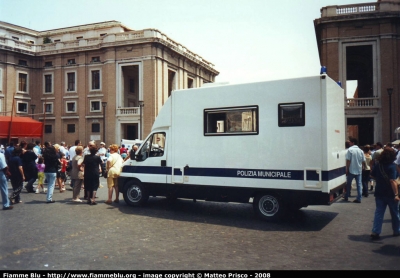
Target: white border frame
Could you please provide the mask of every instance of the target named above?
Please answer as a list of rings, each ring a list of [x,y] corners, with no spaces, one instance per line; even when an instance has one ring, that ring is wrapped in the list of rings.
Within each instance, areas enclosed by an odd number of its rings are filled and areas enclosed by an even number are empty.
[[[17,70],[16,79],[16,83],[17,93],[24,94],[29,94],[29,73],[27,71],[23,71]],[[26,74],[27,76],[27,91],[25,92],[23,91],[19,91],[19,75],[21,74]]]
[[[77,104],[78,106],[77,101],[66,101],[65,104],[65,109],[66,113],[77,113],[78,107],[77,108]],[[74,103],[75,110],[73,111],[69,111],[68,108],[68,104],[70,103]]]
[[[65,93],[77,93],[78,79],[77,74],[77,70],[68,70],[66,71],[65,72]],[[68,73],[74,73],[75,75],[75,84],[74,89],[73,91],[69,91],[68,88]]]
[[[50,94],[54,94],[54,73],[52,72],[44,72],[43,75],[43,94],[50,95]],[[51,92],[47,92],[45,91],[46,87],[46,81],[45,76],[47,75],[51,75],[52,82],[51,85]]]
[[[96,99],[94,100],[90,100],[90,109],[89,107],[90,112],[96,112],[94,113],[98,112],[102,112],[102,101],[100,99]],[[100,109],[98,110],[92,110],[92,103],[95,102],[99,102],[99,105]]]
[[[44,103],[43,101],[43,109],[44,113],[49,114],[53,114],[54,112],[54,103],[52,102],[46,102]],[[45,105],[51,105],[51,112],[46,112],[45,107]]]
[[[102,70],[103,69],[95,67],[97,68],[89,68],[89,92],[97,92],[102,91]],[[100,88],[98,89],[93,89],[92,86],[92,72],[95,71],[99,71],[100,78],[99,82]]]
[[[16,113],[21,114],[28,114],[29,106],[29,102],[25,101],[17,101],[16,104]],[[19,108],[19,104],[23,104],[22,103],[26,104],[26,111],[21,111],[17,108]]]

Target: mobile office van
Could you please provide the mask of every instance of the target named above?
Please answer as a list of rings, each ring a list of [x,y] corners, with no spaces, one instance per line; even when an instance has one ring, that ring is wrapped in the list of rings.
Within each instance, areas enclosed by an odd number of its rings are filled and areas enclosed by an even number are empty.
[[[345,181],[345,130],[343,89],[326,75],[312,77],[245,84],[214,86],[174,91],[164,105],[155,121],[150,134],[143,142],[135,155],[125,162],[119,179],[120,191],[128,205],[143,205],[152,196],[198,199],[210,201],[252,203],[256,213],[265,219],[275,219],[291,209],[298,209],[312,205],[329,205],[340,197]]]
[[[128,150],[132,150],[130,149],[135,145],[140,146],[140,145],[142,141],[138,139],[133,140],[121,139],[121,144],[119,145],[125,145],[125,146]]]

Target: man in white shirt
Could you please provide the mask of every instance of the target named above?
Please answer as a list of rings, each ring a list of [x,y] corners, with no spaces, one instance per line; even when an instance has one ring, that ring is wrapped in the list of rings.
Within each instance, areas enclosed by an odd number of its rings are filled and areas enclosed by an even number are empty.
[[[358,140],[354,138],[350,138],[350,146],[346,154],[346,170],[347,180],[345,197],[345,201],[348,201],[348,197],[350,196],[351,184],[353,179],[357,180],[356,181],[357,189],[357,198],[352,202],[357,203],[361,203],[362,189],[362,169],[365,164],[366,158],[365,160],[364,152],[357,146]]]
[[[75,140],[75,145],[71,147],[70,146],[69,152],[70,160],[72,160],[72,159],[76,154],[75,150],[76,148],[76,147],[81,145],[81,141],[78,139],[79,140]]]

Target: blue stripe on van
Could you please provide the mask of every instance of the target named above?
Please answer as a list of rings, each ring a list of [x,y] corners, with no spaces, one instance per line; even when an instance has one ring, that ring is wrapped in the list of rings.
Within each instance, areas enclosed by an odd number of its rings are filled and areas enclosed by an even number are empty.
[[[282,170],[248,169],[217,168],[196,168],[190,167],[185,170],[185,175],[188,176],[217,177],[242,178],[272,179],[287,180],[304,180],[304,170]],[[125,173],[156,174],[171,175],[172,167],[144,166],[127,166],[129,165],[123,167],[123,172]],[[336,178],[345,175],[345,167],[338,168],[328,171],[322,171],[322,181],[328,181]],[[311,180],[318,181],[318,174],[314,170],[306,171],[307,180]],[[182,174],[179,168],[174,168],[174,175],[178,176]]]

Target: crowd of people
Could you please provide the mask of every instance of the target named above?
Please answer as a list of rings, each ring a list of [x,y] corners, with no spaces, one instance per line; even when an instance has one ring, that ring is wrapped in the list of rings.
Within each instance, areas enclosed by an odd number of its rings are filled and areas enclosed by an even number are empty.
[[[393,236],[400,236],[399,194],[400,174],[400,145],[393,146],[390,142],[384,145],[380,142],[378,142],[372,146],[368,145],[361,147],[357,146],[357,139],[352,138],[346,142],[346,173],[347,179],[344,197],[344,201],[348,201],[351,194],[351,184],[355,178],[357,191],[357,196],[353,203],[361,203],[362,197],[369,197],[369,192],[374,191],[376,207],[371,235],[370,236],[372,240],[376,240],[380,239],[385,211],[388,206],[390,212],[393,234]]]
[[[123,162],[129,158],[127,148],[113,144],[106,148],[106,144],[102,142],[97,146],[95,141],[90,141],[85,148],[80,140],[76,140],[73,146],[66,146],[65,141],[54,145],[46,141],[42,147],[39,140],[34,143],[29,143],[22,141],[15,145],[11,142],[6,148],[1,144],[0,151],[0,180],[1,194],[3,205],[3,210],[8,210],[13,209],[13,205],[22,202],[20,194],[24,188],[29,193],[46,193],[46,203],[54,203],[53,196],[55,188],[58,188],[61,194],[66,191],[65,185],[68,174],[71,180],[72,198],[72,202],[82,203],[80,196],[82,189],[84,193],[83,199],[90,205],[96,205],[96,193],[99,187],[102,187],[100,183],[100,177],[102,176],[107,179],[108,197],[105,204],[119,203],[118,178],[120,174]],[[8,191],[8,179],[11,183],[12,191],[10,195]],[[116,195],[114,201],[112,198],[114,190]],[[37,179],[37,185],[35,189],[34,185]]]
[[[11,143],[6,149],[1,145],[0,152],[0,182],[3,210],[13,209],[13,204],[22,203],[20,193],[24,187],[22,183],[26,182],[25,188],[28,193],[46,193],[46,203],[54,203],[53,196],[54,190],[57,186],[62,194],[65,190],[66,173],[69,173],[71,179],[72,195],[72,202],[83,202],[80,198],[80,191],[84,191],[83,199],[89,204],[96,205],[96,194],[100,184],[99,179],[101,175],[107,179],[108,197],[105,204],[119,203],[118,176],[120,175],[123,161],[129,159],[127,147],[113,144],[107,148],[103,141],[98,148],[94,141],[90,141],[84,149],[80,140],[76,140],[74,146],[67,147],[64,142],[53,145],[46,141],[42,147],[37,140],[35,144],[22,141],[15,146]],[[399,194],[400,174],[400,144],[395,146],[390,143],[384,145],[379,142],[371,146],[367,145],[359,148],[357,139],[351,137],[346,143],[346,187],[343,195],[344,201],[350,201],[352,181],[356,180],[357,196],[353,203],[361,203],[363,197],[368,197],[370,192],[374,191],[376,206],[374,217],[371,239],[375,240],[380,238],[384,216],[387,206],[390,211],[393,232],[393,236],[400,236]],[[7,182],[10,178],[13,191],[9,196]],[[36,190],[33,184],[38,180]],[[115,200],[111,199],[115,191]],[[137,146],[134,146],[133,151],[137,151]],[[47,181],[47,189],[43,186]]]

